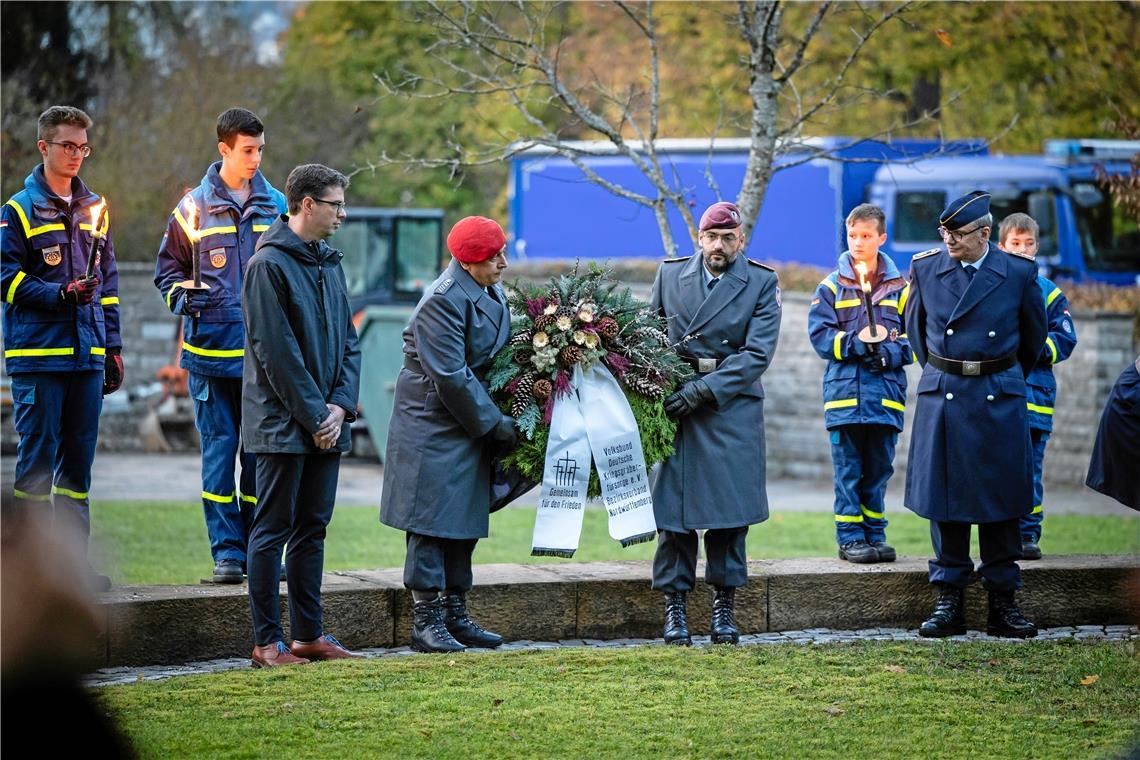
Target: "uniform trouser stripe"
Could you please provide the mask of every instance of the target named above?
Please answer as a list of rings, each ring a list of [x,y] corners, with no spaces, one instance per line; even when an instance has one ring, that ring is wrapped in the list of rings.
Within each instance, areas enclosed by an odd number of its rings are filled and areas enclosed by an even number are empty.
[[[15,488],[13,494],[15,498],[31,501],[44,502],[50,502],[51,498],[50,493],[38,494],[29,493]]]
[[[835,515],[834,518],[837,523],[861,523],[865,520],[862,515]]]
[[[834,471],[836,541],[841,545],[854,541],[885,541],[888,522],[885,516],[884,503],[886,485],[893,472],[893,458],[898,432],[888,424],[869,425],[843,425],[831,430],[831,449]]]

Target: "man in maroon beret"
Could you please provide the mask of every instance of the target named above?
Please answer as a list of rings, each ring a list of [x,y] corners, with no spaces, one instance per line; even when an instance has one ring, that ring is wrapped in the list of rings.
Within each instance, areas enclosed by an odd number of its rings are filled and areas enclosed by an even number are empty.
[[[499,280],[507,266],[504,230],[493,220],[472,215],[456,223],[446,241],[453,260],[420,301],[403,333],[404,365],[397,380],[394,409],[389,428],[380,518],[383,523],[406,532],[407,549],[403,581],[414,599],[412,647],[423,652],[461,651],[466,647],[497,647],[503,638],[473,623],[467,611],[466,596],[472,585],[471,556],[478,539],[488,535],[493,455],[514,447],[516,436],[513,418],[501,412],[490,396],[484,378],[494,356],[509,338],[510,316]]]
[[[665,594],[664,638],[668,644],[691,644],[686,615],[686,595],[696,583],[697,530],[705,530],[706,567],[705,582],[714,587],[711,639],[713,643],[737,643],[739,636],[734,617],[734,591],[747,581],[745,542],[748,526],[767,520],[762,383],[760,379],[775,351],[780,322],[779,288],[776,272],[741,255],[746,246],[740,212],[734,204],[722,201],[707,208],[700,220],[699,255],[666,260],[659,269],[651,295],[651,305],[668,320],[669,341],[697,374],[664,401],[665,413],[678,421],[674,455],[662,464],[652,492],[659,541],[653,564],[653,587]]]

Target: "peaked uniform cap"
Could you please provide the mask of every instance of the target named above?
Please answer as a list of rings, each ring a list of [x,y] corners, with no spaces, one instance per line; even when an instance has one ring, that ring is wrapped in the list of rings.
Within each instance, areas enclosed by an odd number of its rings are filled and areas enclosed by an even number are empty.
[[[940,224],[948,230],[958,230],[990,213],[990,194],[983,191],[976,190],[950,202],[939,217]]]

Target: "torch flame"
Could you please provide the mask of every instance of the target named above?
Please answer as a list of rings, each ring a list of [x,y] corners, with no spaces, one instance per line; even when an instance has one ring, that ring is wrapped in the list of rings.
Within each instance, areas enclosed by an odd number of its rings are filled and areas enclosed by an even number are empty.
[[[105,199],[101,199],[99,203],[90,208],[92,235],[95,238],[103,237],[100,228],[100,222],[106,203]]]
[[[864,292],[870,292],[870,285],[866,278],[867,272],[867,268],[865,264],[861,262],[857,262],[854,267],[858,274],[861,287]]]
[[[200,241],[201,236],[198,228],[197,219],[198,211],[197,206],[188,196],[183,206],[185,211],[186,225],[185,230],[190,243],[195,244]]]

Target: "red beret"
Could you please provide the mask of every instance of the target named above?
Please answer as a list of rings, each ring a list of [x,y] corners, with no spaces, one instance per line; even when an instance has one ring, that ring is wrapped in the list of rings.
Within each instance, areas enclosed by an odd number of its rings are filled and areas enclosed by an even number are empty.
[[[739,210],[735,204],[721,201],[709,206],[705,211],[700,219],[699,230],[703,232],[712,229],[729,229],[741,226],[742,218]]]
[[[506,242],[506,237],[500,225],[494,220],[478,216],[470,216],[462,219],[453,226],[447,237],[447,248],[454,258],[463,263],[478,263],[495,257],[503,248]]]

